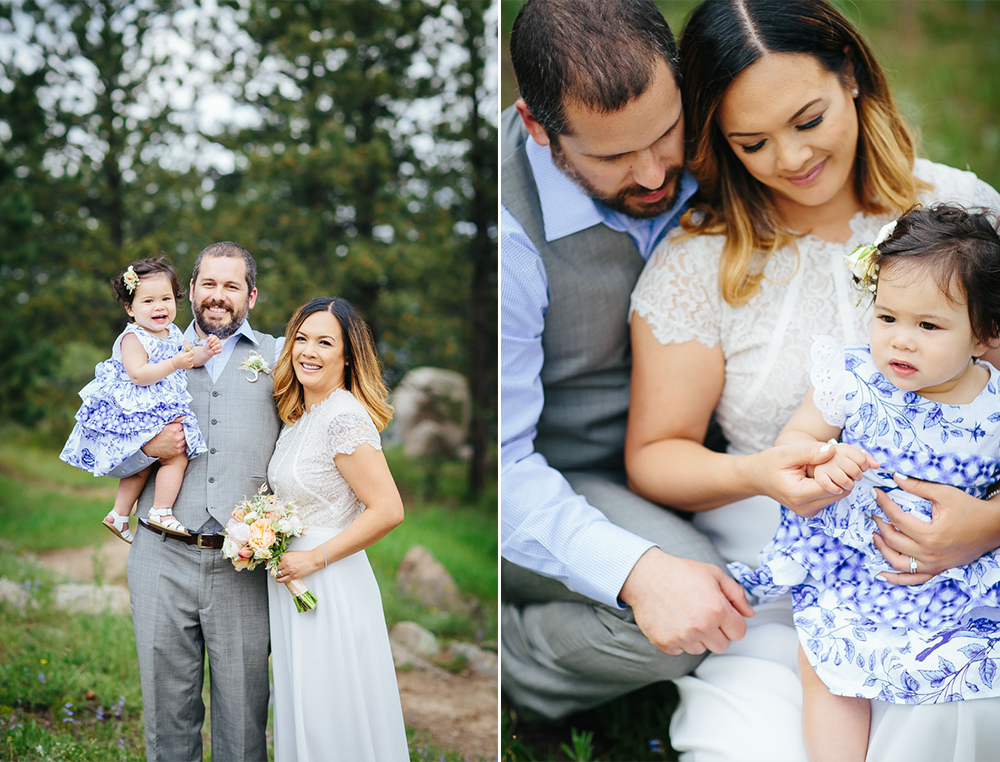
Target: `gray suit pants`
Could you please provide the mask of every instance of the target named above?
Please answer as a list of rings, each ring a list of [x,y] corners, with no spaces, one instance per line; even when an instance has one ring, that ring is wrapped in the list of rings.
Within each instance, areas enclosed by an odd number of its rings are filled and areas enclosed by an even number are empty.
[[[201,549],[138,527],[128,559],[128,580],[141,679],[147,762],[202,762],[202,726],[206,711],[202,697],[206,652],[210,671],[212,762],[267,762],[266,727],[269,696],[268,662],[269,648],[268,608],[265,569],[237,572],[219,550]]]
[[[679,677],[692,671],[704,656],[667,656],[652,645],[636,625],[630,609],[611,608],[568,590],[563,584],[504,561],[501,572],[501,667],[503,692],[518,706],[552,720],[572,713],[589,709],[650,684]],[[613,522],[659,545],[667,554],[716,564],[725,570],[725,564],[709,540],[686,521],[661,506],[649,502],[626,489],[623,474],[563,472],[572,487]]]

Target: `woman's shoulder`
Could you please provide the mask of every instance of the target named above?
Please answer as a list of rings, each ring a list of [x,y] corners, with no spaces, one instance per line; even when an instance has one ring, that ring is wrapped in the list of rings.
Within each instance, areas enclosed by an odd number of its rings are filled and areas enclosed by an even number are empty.
[[[345,389],[338,389],[323,403],[326,423],[331,445],[335,454],[352,454],[359,444],[368,443],[381,450],[381,440],[370,414],[361,402],[357,400],[351,392]]]
[[[922,203],[952,202],[968,206],[980,206],[994,208],[1000,207],[1000,194],[991,186],[977,176],[974,172],[960,169],[925,159],[917,159],[914,168],[914,177],[930,184],[932,188],[918,193],[918,200]]]
[[[332,392],[328,398],[319,403],[318,408],[329,421],[338,418],[360,418],[371,421],[371,417],[367,410],[354,396],[348,389],[340,388]]]
[[[683,270],[695,269],[702,274],[717,271],[725,242],[725,236],[720,234],[693,234],[678,227],[670,231],[655,249],[646,265],[646,270]]]

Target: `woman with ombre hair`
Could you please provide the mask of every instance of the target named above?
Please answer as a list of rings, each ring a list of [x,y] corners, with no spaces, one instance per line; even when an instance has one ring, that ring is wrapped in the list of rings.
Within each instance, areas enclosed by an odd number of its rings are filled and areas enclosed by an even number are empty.
[[[282,504],[295,503],[307,534],[292,540],[268,589],[274,688],[274,742],[276,762],[296,762],[336,760],[378,762],[409,759],[407,741],[379,589],[364,551],[403,521],[403,505],[381,449],[379,433],[392,417],[371,332],[346,299],[316,298],[299,308],[288,323],[283,347],[272,374],[275,400],[284,425],[268,468],[268,484]],[[283,584],[304,578],[319,602],[315,610],[299,613]]]
[[[879,63],[852,24],[827,0],[706,0],[693,11],[679,42],[688,162],[700,186],[692,208],[651,256],[633,291],[630,316],[633,360],[625,457],[630,488],[649,500],[687,511],[727,560],[756,566],[758,552],[774,536],[782,507],[809,516],[844,496],[813,479],[814,469],[837,452],[829,443],[773,444],[804,399],[810,386],[812,336],[832,334],[843,346],[866,344],[872,304],[853,290],[844,255],[877,239],[880,229],[913,206],[946,201],[966,207],[1000,208],[1000,194],[972,174],[916,157],[915,143],[895,106]],[[789,599],[758,603],[742,640],[696,644],[689,652],[715,651],[692,674],[677,681],[680,701],[669,735],[682,760],[847,760],[834,737],[804,745],[798,642]],[[879,491],[873,542],[896,572],[887,574],[886,611],[898,605],[897,585],[919,585],[945,569],[959,567],[1000,546],[1000,514],[992,504],[948,485],[898,478],[894,484],[933,505],[934,522],[923,522]],[[868,760],[971,760],[991,758],[1000,744],[999,698],[911,706],[904,691],[872,701]],[[729,444],[725,453],[709,451],[702,444],[713,411]],[[935,658],[926,670],[948,672]]]

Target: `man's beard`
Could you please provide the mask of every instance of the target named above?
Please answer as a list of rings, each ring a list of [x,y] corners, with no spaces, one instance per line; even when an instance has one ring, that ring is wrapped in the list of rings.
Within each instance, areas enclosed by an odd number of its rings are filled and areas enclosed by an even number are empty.
[[[221,339],[225,339],[236,333],[244,321],[249,311],[249,307],[246,303],[240,311],[236,311],[221,302],[214,301],[212,302],[204,302],[199,305],[193,305],[193,310],[196,323],[201,332],[207,335],[214,335]],[[226,324],[220,324],[212,320],[209,316],[208,309],[212,307],[221,307],[230,310],[230,322]]]
[[[667,169],[663,183],[658,189],[650,189],[636,185],[629,186],[611,195],[604,194],[588,182],[568,160],[557,140],[551,140],[550,147],[553,163],[591,198],[612,209],[638,219],[651,219],[670,210],[675,205],[680,189],[680,178],[683,173],[683,166],[674,166]],[[636,202],[635,197],[649,195],[657,192],[673,182],[673,189],[658,202],[648,203]]]

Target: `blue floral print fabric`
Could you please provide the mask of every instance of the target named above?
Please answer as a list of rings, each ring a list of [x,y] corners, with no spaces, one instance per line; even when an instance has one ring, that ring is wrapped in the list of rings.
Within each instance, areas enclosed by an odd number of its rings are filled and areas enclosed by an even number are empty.
[[[1000,373],[989,364],[990,381],[974,401],[960,405],[941,404],[895,388],[878,370],[867,346],[840,349],[832,338],[820,336],[813,345],[813,363],[833,357],[838,372],[811,373],[818,406],[829,424],[842,428],[841,440],[869,452],[881,466],[867,471],[850,495],[807,520],[782,507],[782,519],[772,542],[762,551],[757,570],[734,562],[729,568],[749,592],[761,599],[791,593],[798,637],[811,665],[833,693],[905,704],[936,703],[1000,695],[997,662],[1000,654],[1000,553],[995,551],[966,566],[948,570],[917,586],[896,586],[875,576],[881,571],[894,571],[871,542],[876,527],[871,514],[885,518],[874,497],[876,486],[908,512],[930,522],[931,504],[900,489],[892,479],[893,472],[958,487],[978,498],[1000,477]]]
[[[167,338],[159,338],[131,322],[114,343],[113,356],[95,367],[95,379],[81,390],[82,405],[76,416],[76,424],[60,456],[67,463],[99,476],[106,475],[142,447],[167,424],[182,416],[186,417],[182,424],[187,444],[187,456],[191,458],[205,451],[206,445],[195,416],[190,407],[191,397],[187,390],[186,370],[179,369],[160,381],[146,387],[133,384],[121,361],[121,342],[125,335],[132,333],[138,337],[152,364],[168,360],[183,348],[183,334],[171,323]]]

